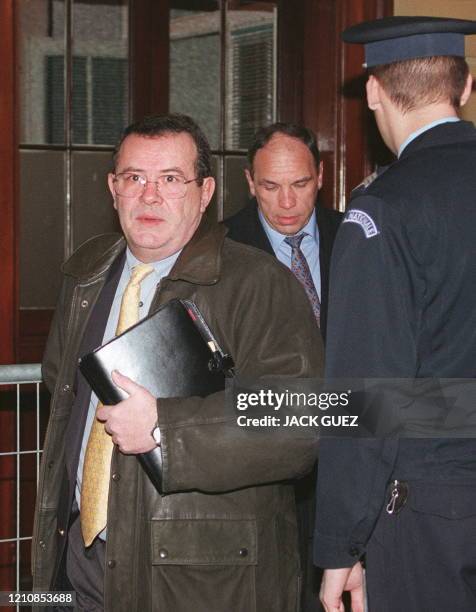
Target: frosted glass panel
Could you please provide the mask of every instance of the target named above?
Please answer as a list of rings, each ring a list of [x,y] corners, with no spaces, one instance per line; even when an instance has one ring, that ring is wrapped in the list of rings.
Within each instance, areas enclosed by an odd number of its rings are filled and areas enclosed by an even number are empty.
[[[213,149],[220,147],[220,15],[217,2],[215,10],[200,11],[200,2],[194,2],[195,10],[170,10],[170,79],[169,106],[171,111],[191,115],[205,132]],[[213,3],[207,1],[203,4],[209,9]]]
[[[225,158],[225,182],[224,205],[224,218],[228,218],[246,205],[250,200],[248,184],[243,170],[247,167],[247,161],[246,157],[230,156]]]
[[[18,22],[18,42],[20,114],[20,142],[30,144],[61,143],[65,142],[64,125],[64,69],[63,60],[65,52],[64,0],[22,0],[15,5]]]
[[[128,2],[124,0],[98,0],[97,2],[74,0],[72,4],[72,79],[70,124],[72,140],[75,144],[114,144],[122,129],[128,121]],[[20,141],[25,144],[64,144],[67,140],[66,133],[65,108],[66,104],[65,85],[68,81],[65,62],[66,36],[66,13],[64,0],[21,0],[16,8],[18,16],[19,86],[21,104]]]
[[[73,55],[72,128],[72,140],[74,144],[114,144],[128,121],[128,2],[123,0],[98,1],[93,3],[89,1],[74,0],[72,25]]]
[[[22,151],[20,155],[20,249],[20,308],[47,308],[55,305],[60,285],[61,277],[60,267],[64,259],[64,153],[55,151]]]
[[[227,31],[226,42],[227,46],[226,61],[226,107],[225,111],[226,121],[225,140],[227,149],[235,150],[248,148],[256,130],[260,127],[274,122],[276,115],[276,7],[272,4],[257,4],[258,9],[244,3],[238,9],[227,11]]]
[[[73,245],[75,249],[87,239],[98,234],[119,231],[120,227],[117,218],[117,214],[113,207],[112,198],[107,186],[107,174],[111,168],[111,152],[74,152],[72,158],[72,192],[73,196],[72,217]]]

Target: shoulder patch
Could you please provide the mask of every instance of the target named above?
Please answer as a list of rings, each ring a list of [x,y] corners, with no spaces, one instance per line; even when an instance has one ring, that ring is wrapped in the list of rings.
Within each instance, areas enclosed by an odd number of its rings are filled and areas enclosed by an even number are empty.
[[[379,234],[379,231],[372,217],[367,213],[358,209],[352,209],[347,212],[342,222],[345,223],[347,222],[359,224],[363,230],[367,239],[375,236]]]

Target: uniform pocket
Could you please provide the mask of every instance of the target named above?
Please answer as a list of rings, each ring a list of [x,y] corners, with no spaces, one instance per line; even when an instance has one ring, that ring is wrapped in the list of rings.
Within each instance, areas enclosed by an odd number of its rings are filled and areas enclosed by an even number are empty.
[[[222,612],[227,609],[236,612],[252,612],[256,609],[255,576],[255,567],[257,563],[257,529],[255,520],[211,519],[165,519],[152,521],[151,528],[152,559],[154,580],[153,595],[155,603],[153,609],[180,612]]]
[[[410,483],[408,502],[411,508],[417,512],[455,520],[469,517],[476,516],[476,486],[461,484],[422,484],[414,485]]]

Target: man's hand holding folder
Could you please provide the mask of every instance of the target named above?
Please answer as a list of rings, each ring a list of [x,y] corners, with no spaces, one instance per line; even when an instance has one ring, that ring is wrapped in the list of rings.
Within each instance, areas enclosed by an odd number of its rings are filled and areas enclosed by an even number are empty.
[[[97,412],[97,418],[104,422],[105,429],[112,437],[112,441],[118,446],[120,451],[127,454],[136,454],[148,452],[158,445],[151,434],[157,421],[157,401],[148,390],[115,370],[112,374],[113,383],[129,394],[128,398],[113,406],[102,406]]]

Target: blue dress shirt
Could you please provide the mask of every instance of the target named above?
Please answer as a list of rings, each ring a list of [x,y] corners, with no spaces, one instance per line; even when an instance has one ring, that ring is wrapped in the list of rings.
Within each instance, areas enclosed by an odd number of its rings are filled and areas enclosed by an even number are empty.
[[[410,134],[407,138],[401,145],[398,152],[398,157],[400,157],[402,153],[406,146],[421,134],[428,130],[441,124],[446,123],[457,122],[461,120],[458,117],[450,116],[432,122],[415,131]]]
[[[301,243],[301,249],[307,261],[316,290],[321,300],[321,278],[319,260],[319,235],[316,218],[316,210],[314,210],[310,218],[306,224],[297,234],[304,232],[306,234]],[[258,208],[258,216],[265,232],[270,242],[277,259],[291,269],[291,261],[292,247],[285,242],[286,235],[282,234],[270,226],[265,217]]]

